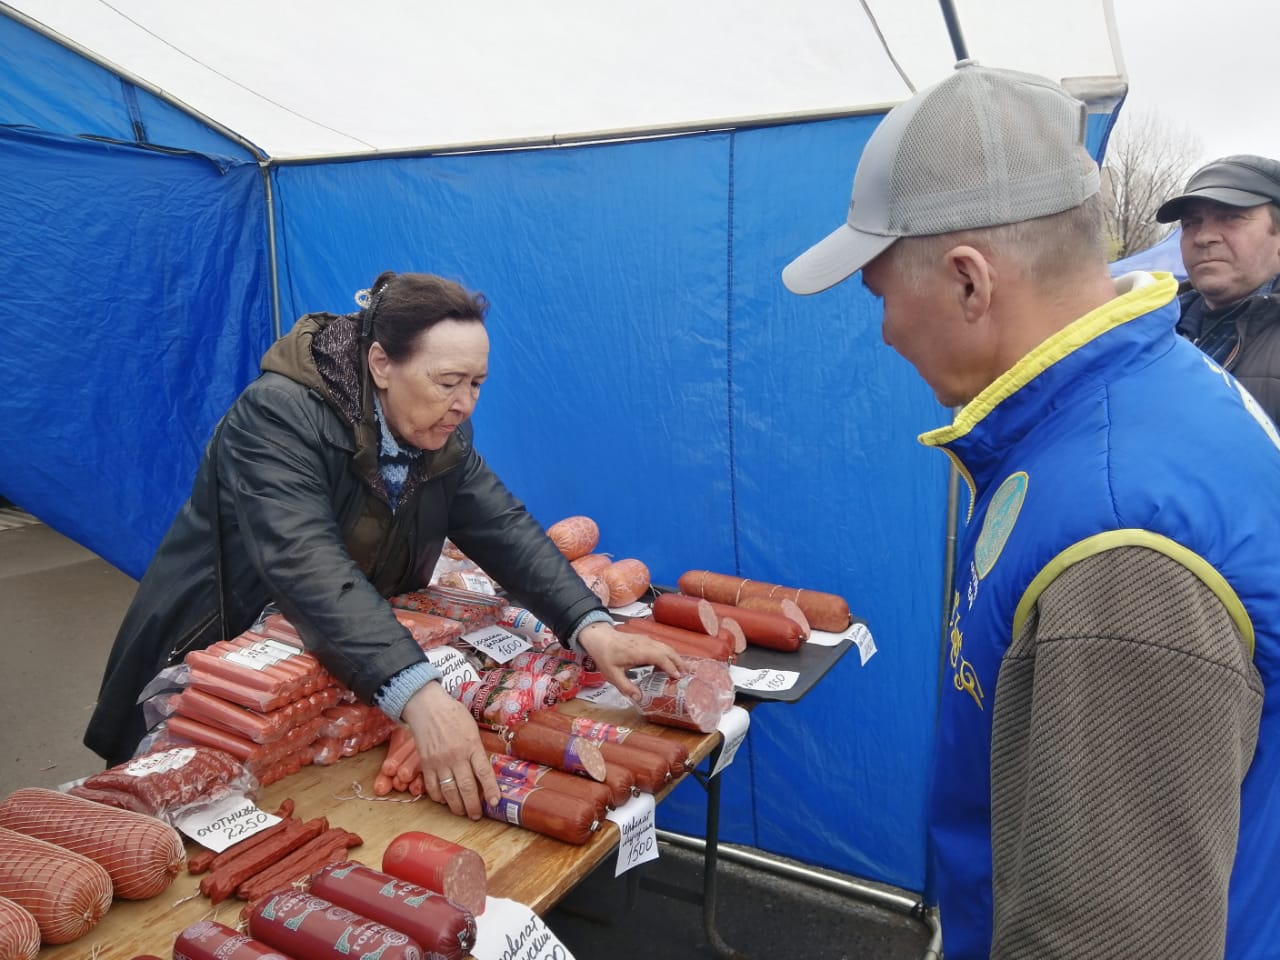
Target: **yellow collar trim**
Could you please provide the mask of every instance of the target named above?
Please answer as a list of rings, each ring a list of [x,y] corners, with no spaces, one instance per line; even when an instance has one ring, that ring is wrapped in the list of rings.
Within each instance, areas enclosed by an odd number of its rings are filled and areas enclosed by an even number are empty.
[[[1118,296],[1078,319],[1045,340],[1028,353],[960,410],[951,425],[920,434],[918,441],[927,446],[941,446],[967,434],[990,412],[1046,369],[1111,329],[1144,315],[1169,303],[1176,295],[1178,285],[1171,273],[1130,274],[1116,281]]]

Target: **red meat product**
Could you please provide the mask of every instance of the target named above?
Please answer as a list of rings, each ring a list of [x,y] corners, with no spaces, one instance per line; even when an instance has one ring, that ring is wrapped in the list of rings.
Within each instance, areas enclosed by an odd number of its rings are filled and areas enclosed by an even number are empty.
[[[362,844],[362,838],[339,828],[329,828],[280,860],[246,880],[237,887],[235,893],[239,899],[251,901],[307,878],[329,864],[348,860],[348,849]]]
[[[477,929],[474,915],[467,909],[439,893],[356,862],[347,861],[322,868],[311,880],[310,891],[317,896],[407,934],[426,949],[436,952],[450,960],[462,960],[475,945]]]
[[[586,799],[596,805],[600,817],[604,816],[607,808],[614,806],[612,791],[606,784],[585,777],[563,772],[546,765],[516,758],[507,752],[505,743],[499,735],[490,731],[481,731],[481,741],[496,775],[515,780],[523,780],[532,785],[540,785]]]
[[[609,555],[600,553],[590,553],[572,560],[571,565],[584,579],[590,576],[601,576],[603,572],[613,561]]]
[[[176,699],[176,712],[184,717],[201,722],[257,743],[265,743],[282,735],[295,720],[296,712],[287,706],[267,713],[254,711],[199,689],[187,688]]]
[[[34,917],[28,910],[11,900],[0,897],[0,957],[4,960],[34,960],[40,950],[41,938],[39,926]]]
[[[652,617],[655,622],[713,636],[718,634],[720,625],[719,617],[708,600],[669,592],[657,596],[652,605]]]
[[[181,870],[186,857],[183,840],[175,828],[155,817],[114,808],[52,790],[37,788],[23,788],[11,793],[0,805],[0,826],[53,843],[87,857],[102,866],[112,879],[114,897],[138,901],[154,897],[166,889]]]
[[[691,570],[681,574],[677,582],[679,591],[687,595],[703,597],[714,602],[736,605],[740,598],[748,596],[784,597],[796,603],[805,614],[813,628],[830,632],[840,632],[848,628],[851,618],[847,602],[838,595],[785,586],[702,570]]]
[[[576,845],[585,844],[599,828],[601,820],[593,803],[584,799],[520,781],[499,777],[497,780],[500,796],[496,804],[483,803],[485,815],[495,820],[517,826]]]
[[[652,722],[707,733],[715,730],[720,720],[734,702],[734,686],[726,664],[713,660],[690,660],[691,672],[677,679],[657,669],[636,682],[642,694],[638,706],[642,714]]]
[[[455,620],[463,624],[465,632],[496,624],[507,601],[498,597],[436,585],[430,585],[420,590],[390,597],[390,604],[399,609],[415,610]]]
[[[55,844],[0,827],[0,897],[11,901],[29,912],[38,925],[42,941],[51,944],[68,943],[88,933],[103,917],[112,903],[112,881],[106,870],[91,859]]]
[[[532,725],[527,722],[519,722],[510,726],[505,736],[508,745],[505,752],[520,759],[535,762],[569,773],[584,774],[599,782],[604,779],[606,766],[600,745],[592,741],[543,726]]]
[[[582,668],[577,662],[554,654],[546,653],[541,654],[530,651],[523,651],[508,662],[508,668],[552,677],[561,689],[560,700],[570,700],[582,686]]]
[[[309,893],[286,891],[264,898],[249,911],[248,929],[251,936],[291,956],[308,960],[349,960],[353,957],[376,957],[380,960],[420,960],[438,958],[438,954],[428,953],[409,936]]]
[[[417,610],[397,609],[394,613],[398,621],[408,629],[416,642],[422,649],[427,650],[446,645],[464,634],[464,625],[456,620]]]
[[[529,715],[529,722],[538,725],[549,726],[567,733],[602,743],[624,744],[664,757],[672,776],[679,776],[690,767],[688,750],[683,744],[657,736],[640,732],[630,727],[599,721],[583,716],[571,716],[555,710],[543,710]]]
[[[498,625],[529,641],[535,651],[543,651],[558,641],[551,629],[539,620],[529,611],[522,607],[508,605],[504,607],[498,621]]]
[[[214,920],[201,920],[189,926],[178,935],[174,945],[173,960],[290,960],[274,948]]]
[[[234,756],[221,750],[200,746],[172,748],[139,756],[87,778],[82,785],[90,790],[119,791],[137,796],[145,812],[157,814],[170,807],[184,805],[208,794],[213,786],[235,780],[241,773],[241,764]]]
[[[646,636],[660,640],[682,656],[708,658],[730,662],[736,659],[735,638],[732,632],[722,627],[717,635],[713,636],[657,622],[647,618],[629,620],[617,625],[616,629],[622,633]]]
[[[611,563],[601,574],[609,589],[609,606],[613,608],[623,607],[639,599],[649,589],[651,581],[650,571],[642,561],[632,558],[624,558]]]
[[[329,826],[326,818],[317,818],[304,822],[293,820],[287,821],[284,830],[242,854],[218,866],[202,878],[199,885],[200,892],[216,904],[230,897],[243,882],[254,876],[327,830]]]
[[[591,553],[598,544],[600,535],[599,527],[594,520],[587,516],[578,515],[565,518],[547,528],[547,535],[568,560],[572,561]]]
[[[384,872],[445,896],[476,916],[483,914],[487,893],[487,875],[484,860],[475,851],[443,838],[422,831],[409,831],[396,836],[384,851],[381,867]]]
[[[787,652],[796,652],[805,641],[806,633],[798,621],[778,611],[770,611],[718,603],[711,603],[712,610],[725,621],[731,619],[740,626],[748,642],[756,646]],[[744,604],[759,600],[769,603],[786,603],[799,610],[793,602],[784,598],[743,598]],[[665,596],[679,596],[674,593]]]
[[[465,682],[459,685],[456,696],[467,707],[478,722],[499,726],[521,719],[533,710],[543,709],[560,700],[560,688],[551,677],[517,670],[499,668],[487,671],[476,681]]]
[[[801,635],[806,641],[809,637],[811,629],[808,619],[798,605],[793,600],[783,597],[749,596],[741,598],[736,607],[748,610],[755,610],[780,614],[794,621],[801,629]]]

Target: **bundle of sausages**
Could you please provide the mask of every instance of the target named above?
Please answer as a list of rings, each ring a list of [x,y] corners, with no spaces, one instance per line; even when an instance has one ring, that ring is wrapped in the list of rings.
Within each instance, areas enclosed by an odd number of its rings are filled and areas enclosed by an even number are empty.
[[[43,788],[23,788],[9,794],[0,805],[0,956],[33,958],[42,943],[57,944],[70,942],[89,932],[105,914],[115,898],[136,900],[152,898],[168,888],[186,859],[182,839],[174,828],[152,816],[119,809]]]

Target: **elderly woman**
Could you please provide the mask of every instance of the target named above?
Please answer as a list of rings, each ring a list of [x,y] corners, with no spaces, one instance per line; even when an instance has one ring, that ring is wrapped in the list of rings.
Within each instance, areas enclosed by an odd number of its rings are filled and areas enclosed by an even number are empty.
[[[115,640],[84,743],[114,765],[132,756],[146,732],[138,695],[159,671],[194,650],[249,628],[269,601],[280,608],[325,667],[360,698],[410,726],[421,754],[426,788],[432,798],[478,819],[482,800],[498,802],[497,784],[469,712],[444,690],[435,671],[385,599],[427,582],[446,536],[572,646],[593,656],[604,676],[629,697],[638,693],[625,671],[647,664],[681,676],[682,664],[668,646],[615,631],[608,613],[525,508],[489,469],[473,445],[471,416],[488,369],[485,297],[434,275],[384,273],[376,278],[361,312],[305,315],[264,356],[261,376],[246,388],[219,424],[198,471],[192,492],[157,550]]]

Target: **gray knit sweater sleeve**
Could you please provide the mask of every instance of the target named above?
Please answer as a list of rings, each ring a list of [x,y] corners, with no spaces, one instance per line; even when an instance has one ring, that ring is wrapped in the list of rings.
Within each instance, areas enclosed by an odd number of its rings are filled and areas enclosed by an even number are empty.
[[[1240,786],[1256,745],[1262,701],[1262,682],[1220,601],[1184,566],[1150,549],[1125,546],[1077,563],[1058,576],[1040,597],[1034,614],[1006,653],[998,681],[992,721],[993,958],[1050,958],[1223,957],[1228,885],[1238,835]]]

